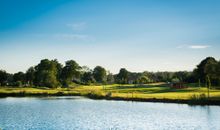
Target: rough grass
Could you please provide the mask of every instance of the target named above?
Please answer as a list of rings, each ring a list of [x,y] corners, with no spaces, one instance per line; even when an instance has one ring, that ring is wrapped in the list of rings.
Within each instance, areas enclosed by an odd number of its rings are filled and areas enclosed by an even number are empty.
[[[207,88],[189,87],[190,88],[178,89],[170,88],[169,86],[163,85],[153,85],[150,84],[146,85],[136,85],[138,86],[132,85],[106,85],[105,87],[101,86],[82,86],[78,88],[77,87],[77,91],[85,91],[98,92],[103,94],[110,92],[112,93],[111,96],[114,97],[135,98],[142,98],[147,99],[147,98],[166,99],[190,99],[195,95],[199,95],[203,94],[207,95]],[[210,90],[210,98],[213,99],[220,99],[220,90],[219,90],[214,89]]]
[[[68,88],[63,88],[51,89],[40,87],[42,88],[19,88],[1,87],[0,90],[0,95],[1,97],[8,96],[38,96],[63,95],[78,95],[95,97],[100,98],[107,96],[112,98],[135,99],[162,99],[183,100],[190,100],[195,98],[202,94],[206,96],[207,96],[207,88],[199,88],[192,85],[193,87],[186,88],[182,89],[175,89],[163,84],[164,83],[156,83],[156,84],[134,85],[122,85],[116,84],[112,85],[96,86],[80,86]],[[220,90],[215,89],[211,89],[213,90],[210,90],[210,100],[219,100],[220,102]]]

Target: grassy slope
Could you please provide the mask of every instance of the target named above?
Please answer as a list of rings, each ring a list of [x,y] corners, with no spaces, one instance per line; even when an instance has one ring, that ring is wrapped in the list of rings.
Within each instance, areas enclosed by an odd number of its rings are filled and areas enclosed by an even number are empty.
[[[102,86],[95,86],[91,87],[87,86],[83,86],[78,88],[79,91],[85,91],[83,90],[89,91],[100,94],[104,95],[109,92],[112,92],[112,97],[116,97],[133,98],[141,98],[146,99],[151,98],[162,99],[166,98],[167,99],[191,99],[193,95],[207,94],[207,90],[206,88],[188,87],[190,88],[180,89],[174,89],[167,86],[155,84],[150,84],[152,85],[140,85],[136,86],[132,85],[113,85],[105,86],[105,87],[104,91]],[[213,99],[219,99],[220,101],[220,90],[213,89],[211,90],[210,91],[210,97]]]
[[[170,99],[191,99],[193,95],[207,94],[207,89],[205,88],[191,87],[183,89],[174,89],[164,85],[160,84],[156,84],[140,85],[136,86],[132,85],[123,85],[113,84],[115,85],[97,86],[82,86],[70,88],[46,89],[48,88],[3,88],[5,87],[0,88],[0,95],[6,94],[10,95],[13,94],[22,93],[25,95],[87,95],[91,93],[94,94],[101,96],[105,96],[107,93],[111,92],[111,97],[133,98],[144,99],[154,98],[159,99],[165,99],[163,98]],[[220,100],[220,90],[212,89],[210,92],[211,99],[218,100]]]

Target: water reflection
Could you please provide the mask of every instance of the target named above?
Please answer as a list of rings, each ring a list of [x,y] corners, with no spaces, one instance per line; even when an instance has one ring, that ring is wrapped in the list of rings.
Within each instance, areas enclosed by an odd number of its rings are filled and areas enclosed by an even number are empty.
[[[58,97],[54,96],[50,96],[46,97],[40,97],[37,99],[46,100],[71,100],[82,99],[86,99],[84,97],[76,96],[62,96]]]
[[[184,129],[188,130],[193,129],[203,130],[212,129],[210,130],[220,129],[220,106],[191,106],[183,104],[150,103],[138,102],[113,101],[99,100],[94,100],[78,97],[45,97],[43,98],[8,98],[0,99],[0,128],[8,130],[15,129],[45,129],[58,130],[62,129],[69,130],[75,129],[86,130],[90,129],[95,130],[124,129],[129,130],[138,129],[136,130],[167,129]]]

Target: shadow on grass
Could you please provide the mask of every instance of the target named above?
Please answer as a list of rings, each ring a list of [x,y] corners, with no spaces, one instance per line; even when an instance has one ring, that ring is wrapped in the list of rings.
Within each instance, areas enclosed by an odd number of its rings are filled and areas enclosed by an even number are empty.
[[[166,85],[148,85],[142,84],[144,85],[120,85],[112,87],[109,88],[112,89],[126,89],[139,88],[150,88],[163,87],[169,87]]]
[[[172,92],[183,93],[192,92],[196,92],[199,90],[197,89],[190,89],[186,88],[182,89],[177,89],[168,87],[163,89],[153,91],[152,93],[163,93]]]
[[[178,89],[172,88],[168,85],[153,85],[155,86],[147,85],[136,85],[138,86],[133,85],[131,86],[127,85],[123,85],[119,86],[121,85],[113,87],[105,89],[108,90],[113,91],[126,92],[124,93],[129,92],[139,92],[147,94],[163,93],[174,92],[181,93],[194,92],[198,91],[199,88],[195,88],[191,89],[191,88]]]

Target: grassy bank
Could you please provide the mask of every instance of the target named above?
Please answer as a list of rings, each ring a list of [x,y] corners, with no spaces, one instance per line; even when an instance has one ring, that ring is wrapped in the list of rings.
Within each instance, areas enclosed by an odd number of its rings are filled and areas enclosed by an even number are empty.
[[[0,97],[17,96],[17,97],[22,96],[77,96],[84,96],[95,99],[121,100],[138,101],[161,102],[187,103],[190,104],[202,104],[207,105],[205,104],[214,105],[220,105],[220,90],[214,89],[210,90],[210,98],[207,98],[207,89],[205,88],[191,87],[183,89],[177,89],[171,88],[168,86],[158,83],[159,84],[136,85],[117,85],[119,84],[100,86],[82,86],[66,88],[48,89],[50,88],[19,88],[1,87],[0,90]]]

